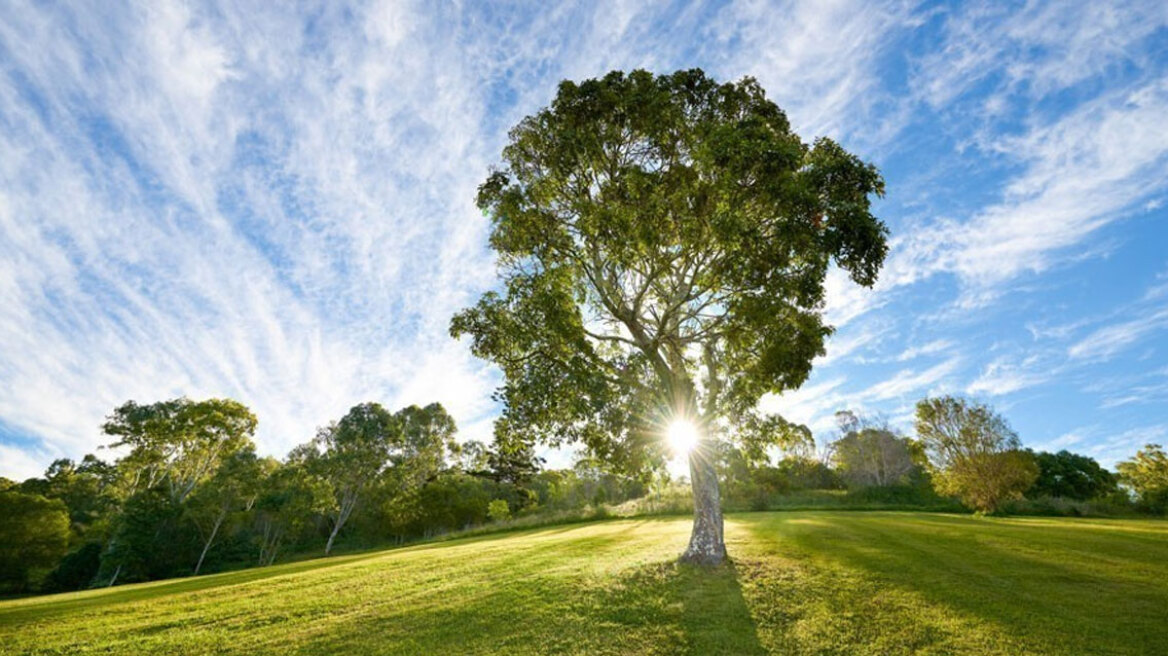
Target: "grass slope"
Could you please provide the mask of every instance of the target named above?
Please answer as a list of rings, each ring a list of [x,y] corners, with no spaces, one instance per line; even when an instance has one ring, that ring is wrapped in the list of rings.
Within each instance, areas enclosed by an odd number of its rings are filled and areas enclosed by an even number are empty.
[[[395,654],[557,653],[572,654],[906,654],[1168,654],[1168,522],[1129,520],[1007,519],[906,513],[789,512],[741,514],[728,518],[727,541],[735,564],[709,572],[674,564],[688,536],[689,521],[679,518],[611,521],[468,539],[210,576],[0,603],[0,653],[168,653]]]

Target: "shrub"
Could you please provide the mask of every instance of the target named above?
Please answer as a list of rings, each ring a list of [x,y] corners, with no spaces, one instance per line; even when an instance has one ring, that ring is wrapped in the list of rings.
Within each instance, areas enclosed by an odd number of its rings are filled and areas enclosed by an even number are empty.
[[[488,504],[488,517],[495,522],[501,522],[510,519],[511,515],[510,508],[505,500],[501,499],[495,499]]]

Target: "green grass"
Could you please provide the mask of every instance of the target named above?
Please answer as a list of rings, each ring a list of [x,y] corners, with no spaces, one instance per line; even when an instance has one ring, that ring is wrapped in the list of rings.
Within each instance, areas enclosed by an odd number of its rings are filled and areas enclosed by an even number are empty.
[[[689,536],[686,518],[607,521],[472,538],[210,576],[0,603],[0,653],[86,653],[473,654],[477,653],[654,654],[1141,654],[1168,653],[1168,522],[1149,520],[1012,519],[909,513],[816,512],[744,513],[727,519],[727,540],[734,564],[710,571],[679,566],[673,561]]]

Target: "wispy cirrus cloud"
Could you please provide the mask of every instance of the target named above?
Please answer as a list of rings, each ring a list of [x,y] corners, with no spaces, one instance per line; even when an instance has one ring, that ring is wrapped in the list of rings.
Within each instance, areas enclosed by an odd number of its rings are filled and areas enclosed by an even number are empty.
[[[1040,357],[1030,356],[1020,361],[1004,358],[996,359],[988,364],[981,373],[966,389],[969,394],[977,396],[1002,396],[1041,384],[1049,380],[1057,374],[1057,370],[1046,367],[1039,367]]]
[[[454,412],[467,437],[488,439],[497,374],[447,336],[448,317],[494,283],[493,260],[485,244],[487,221],[472,204],[476,186],[496,158],[510,124],[548,102],[559,80],[642,66],[665,70],[702,64],[722,77],[756,73],[781,35],[800,35],[820,14],[797,2],[786,8],[807,19],[761,35],[749,21],[765,6],[695,7],[682,12],[637,3],[560,5],[531,13],[496,7],[438,7],[412,2],[379,1],[350,6],[323,4],[295,13],[258,5],[164,2],[122,8],[93,4],[15,6],[0,27],[0,177],[1,297],[0,416],[31,445],[20,452],[38,462],[95,449],[102,416],[128,398],[144,401],[179,395],[238,397],[260,415],[260,449],[278,455],[360,400],[373,399],[393,404],[439,400]],[[818,125],[831,126],[830,114],[870,88],[858,72],[874,70],[863,56],[842,68],[802,49],[783,56],[825,86],[786,85],[781,95]],[[889,25],[864,27],[861,18],[848,16],[853,34],[871,44]],[[26,460],[4,457],[5,469],[26,475]],[[833,105],[812,108],[830,86]]]
[[[1144,316],[1131,320],[1114,323],[1097,329],[1069,347],[1068,354],[1072,359],[1106,359],[1139,341],[1155,333],[1168,328],[1168,308],[1160,308],[1151,311]]]

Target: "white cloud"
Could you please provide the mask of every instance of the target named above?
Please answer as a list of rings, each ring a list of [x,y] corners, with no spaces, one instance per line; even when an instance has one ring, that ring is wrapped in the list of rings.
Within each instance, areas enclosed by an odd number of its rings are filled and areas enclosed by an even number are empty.
[[[1110,241],[1101,248],[1090,243],[1104,227],[1147,209],[1162,195],[1162,181],[1168,177],[1168,132],[1160,129],[1161,117],[1168,114],[1168,82],[1155,73],[1138,76],[1062,113],[1038,108],[1046,94],[1096,81],[1118,65],[1155,70],[1137,46],[1168,24],[1168,8],[1149,3],[1065,6],[1055,3],[1031,3],[1020,12],[977,4],[949,15],[945,43],[919,60],[904,103],[925,102],[942,112],[951,130],[965,136],[968,162],[949,162],[956,173],[968,169],[974,161],[990,162],[1016,172],[1001,189],[999,200],[963,215],[914,218],[891,239],[889,258],[873,293],[847,286],[843,275],[829,276],[827,315],[838,326],[887,304],[892,291],[947,273],[956,276],[962,288],[954,306],[961,314],[996,302],[1009,282],[1026,273],[1039,273],[1085,256],[1104,256],[1116,246]],[[944,181],[928,176],[915,182],[920,188],[898,192],[928,198]],[[988,104],[998,108],[977,119],[970,119],[969,102],[986,103],[982,87],[993,87]],[[1016,115],[1027,116],[1020,130],[1013,120]]]
[[[101,417],[127,398],[147,401],[176,395],[231,396],[251,405],[260,418],[259,443],[266,452],[280,454],[355,403],[369,399],[394,404],[440,400],[468,427],[492,411],[493,374],[445,334],[448,316],[492,280],[491,258],[483,246],[486,223],[470,201],[493,152],[474,132],[486,111],[474,85],[473,66],[441,40],[414,61],[413,78],[394,77],[404,69],[392,48],[434,39],[440,31],[367,41],[338,39],[305,62],[304,30],[278,11],[196,17],[184,4],[154,4],[135,14],[72,17],[82,31],[66,39],[50,7],[14,11],[0,33],[26,88],[0,87],[0,106],[10,122],[0,136],[7,157],[1,165],[0,230],[7,247],[0,261],[4,350],[0,380],[12,392],[0,400],[0,415],[17,430],[42,439],[46,453],[78,456],[98,445]],[[370,29],[385,37],[385,14],[370,15]],[[320,21],[343,20],[326,12]]]
[[[1000,83],[1011,92],[1038,96],[1075,85],[1141,57],[1137,45],[1153,36],[1168,23],[1168,11],[1162,3],[1150,3],[1133,0],[1102,3],[1028,3],[1020,9],[1003,5],[973,3],[953,10],[947,16],[945,46],[924,56],[919,63],[915,82],[921,96],[934,106],[944,107],[988,78],[1001,78]],[[990,97],[991,104],[1001,104],[1002,96]]]
[[[953,341],[946,339],[937,339],[918,346],[914,346],[910,347],[897,356],[896,360],[901,362],[915,359],[919,357],[937,354],[949,350],[956,345]]]
[[[0,443],[0,476],[18,482],[38,476],[44,471],[47,460],[52,460],[53,454],[35,451],[31,451]]]
[[[1055,370],[1048,367],[1038,368],[1038,357],[1032,356],[1020,362],[1002,358],[996,359],[987,365],[980,376],[967,387],[967,393],[977,395],[999,396],[1008,394],[1046,382],[1055,375]]]
[[[1093,443],[1080,446],[1083,452],[1095,458],[1105,467],[1113,468],[1117,462],[1129,459],[1134,456],[1136,452],[1148,444],[1155,443],[1163,444],[1168,437],[1168,424],[1154,424],[1132,428],[1109,435],[1100,430],[1096,435]]]
[[[1035,451],[1042,451],[1055,452],[1077,446],[1089,438],[1084,430],[1073,430],[1041,443],[1037,444],[1032,447]]]
[[[899,127],[900,114],[890,110],[890,95],[883,89],[877,67],[899,31],[919,23],[909,3],[843,0],[807,2],[767,2],[760,0],[737,1],[719,13],[712,27],[721,44],[734,44],[722,52],[730,54],[720,69],[732,76],[752,75],[757,78],[773,100],[787,111],[796,130],[806,138],[823,136],[874,145]]]
[[[789,421],[809,426],[816,435],[830,431],[834,425],[833,421],[834,413],[838,411],[856,407],[849,404],[844,394],[845,378],[838,377],[824,382],[808,384],[798,389],[779,395],[767,395],[760,401],[759,408],[765,413],[777,413]]]
[[[912,397],[911,401],[916,401],[923,392],[930,393],[943,388],[943,384],[951,374],[955,373],[962,362],[962,357],[953,357],[926,369],[917,371],[911,370],[902,370],[889,379],[872,386],[860,395],[861,398],[876,401],[885,401],[893,399]]]
[[[760,402],[760,409],[765,412],[777,413],[791,421],[809,426],[815,435],[821,437],[829,434],[835,429],[834,416],[837,411],[850,410],[866,415],[875,415],[890,409],[894,425],[907,425],[913,405],[922,397],[947,391],[951,385],[951,379],[958,371],[963,361],[961,357],[953,357],[928,368],[917,370],[902,370],[873,385],[858,387],[841,376],[805,385],[801,388],[778,395],[767,395]]]
[[[813,365],[818,368],[827,367],[842,361],[857,361],[861,359],[854,355],[878,344],[881,339],[887,335],[891,328],[876,321],[871,321],[861,324],[853,324],[842,329],[830,337],[826,343],[826,355],[816,360]]]
[[[1107,359],[1140,340],[1156,332],[1168,327],[1168,309],[1160,309],[1140,318],[1110,325],[1098,329],[1074,344],[1068,350],[1068,356],[1077,359]]]
[[[1031,130],[1022,136],[1003,139],[996,147],[1025,164],[1024,172],[1007,185],[1003,199],[963,221],[940,221],[913,229],[914,233],[893,246],[883,289],[916,282],[942,272],[955,273],[966,287],[967,306],[979,306],[996,297],[994,288],[1025,272],[1042,272],[1068,256],[1066,250],[1081,244],[1103,227],[1130,215],[1168,174],[1168,134],[1158,128],[1160,117],[1168,113],[1168,82],[1158,81],[1131,92],[1118,93],[1093,102],[1052,123]]]

